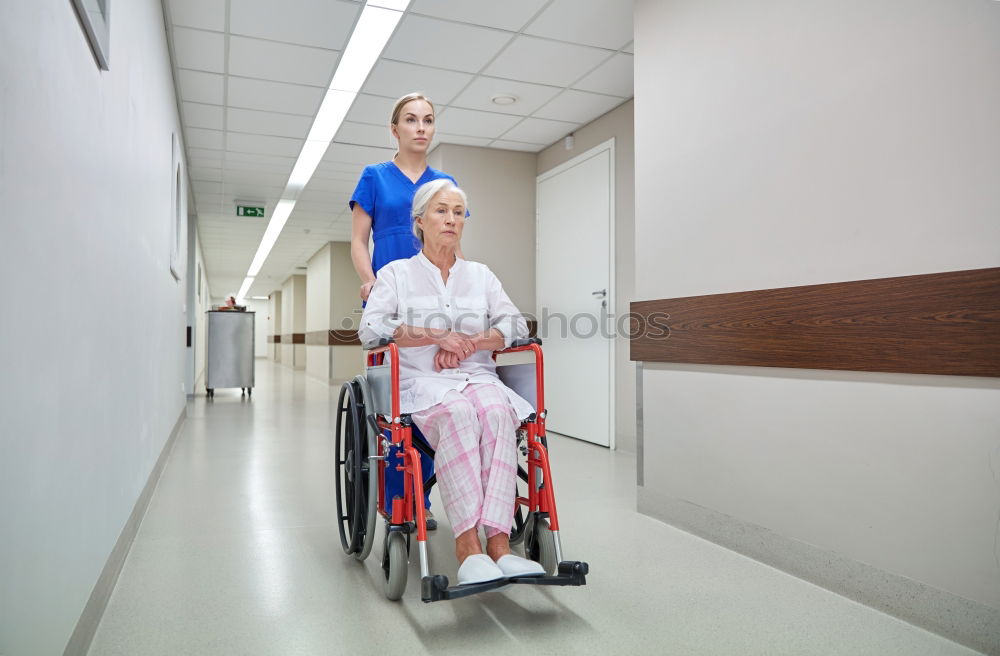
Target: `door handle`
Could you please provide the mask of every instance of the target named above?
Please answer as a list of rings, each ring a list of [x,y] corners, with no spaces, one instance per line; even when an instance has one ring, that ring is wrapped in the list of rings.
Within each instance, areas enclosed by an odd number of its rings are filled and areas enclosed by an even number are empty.
[[[592,295],[601,298],[605,298],[607,294],[607,290],[606,289],[603,289],[592,292]]]

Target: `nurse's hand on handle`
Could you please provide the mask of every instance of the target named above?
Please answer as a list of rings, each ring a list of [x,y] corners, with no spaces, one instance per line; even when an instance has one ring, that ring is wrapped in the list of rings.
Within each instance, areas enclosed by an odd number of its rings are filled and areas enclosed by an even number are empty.
[[[372,289],[373,285],[375,284],[375,280],[371,280],[362,284],[360,288],[360,297],[363,301],[367,301]]]

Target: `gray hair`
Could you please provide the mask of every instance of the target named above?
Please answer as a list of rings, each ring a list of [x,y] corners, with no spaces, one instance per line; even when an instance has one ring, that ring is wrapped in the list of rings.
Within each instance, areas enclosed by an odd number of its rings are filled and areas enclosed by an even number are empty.
[[[412,231],[421,244],[425,243],[422,229],[416,223],[417,217],[423,217],[428,206],[435,196],[444,191],[451,191],[456,193],[461,197],[463,204],[467,206],[467,194],[450,179],[446,178],[439,178],[424,184],[415,192],[411,210],[411,217]]]

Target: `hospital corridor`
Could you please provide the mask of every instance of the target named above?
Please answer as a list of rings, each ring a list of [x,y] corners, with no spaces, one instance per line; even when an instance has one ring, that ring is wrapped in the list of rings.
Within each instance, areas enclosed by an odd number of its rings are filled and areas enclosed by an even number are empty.
[[[1000,1],[979,0],[0,0],[0,570],[0,656],[379,656],[470,654],[693,656],[1000,656]]]

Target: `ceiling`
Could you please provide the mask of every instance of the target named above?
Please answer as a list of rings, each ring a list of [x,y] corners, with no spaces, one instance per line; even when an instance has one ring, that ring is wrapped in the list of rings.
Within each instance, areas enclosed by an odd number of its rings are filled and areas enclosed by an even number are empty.
[[[386,125],[395,99],[412,91],[422,91],[435,102],[439,124],[435,142],[534,152],[539,151],[630,98],[633,93],[633,0],[413,0],[291,215],[248,295],[268,295],[327,242],[350,240],[349,198],[363,166],[391,158],[395,150]],[[240,286],[364,3],[338,0],[163,0],[191,183],[208,277],[214,297],[233,295]],[[236,217],[236,200],[266,206],[266,218]],[[497,94],[517,96],[517,103],[501,106],[491,102]]]

